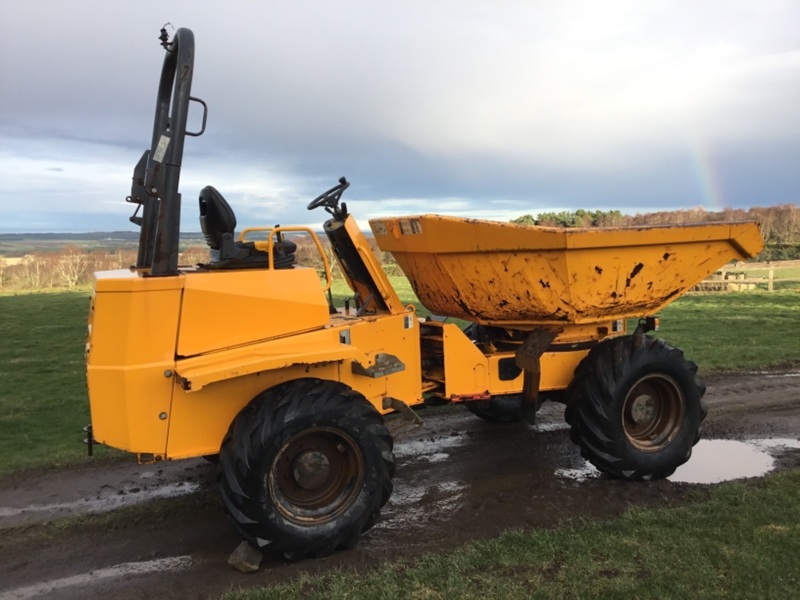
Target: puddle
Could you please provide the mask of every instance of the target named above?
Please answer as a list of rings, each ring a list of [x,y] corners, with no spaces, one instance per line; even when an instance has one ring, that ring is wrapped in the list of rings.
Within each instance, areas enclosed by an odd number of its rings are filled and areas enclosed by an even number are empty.
[[[569,469],[565,468],[556,469],[555,474],[558,477],[569,479],[577,481],[582,481],[591,478],[600,477],[602,474],[589,463],[585,462],[583,466]]]
[[[570,429],[570,427],[567,423],[563,421],[557,421],[537,422],[533,427],[534,430],[542,432],[546,432],[566,430]]]
[[[0,600],[25,600],[77,586],[85,586],[94,584],[101,580],[105,580],[133,575],[182,570],[192,567],[196,564],[195,559],[187,555],[146,561],[125,563],[95,570],[85,573],[0,592]],[[86,596],[93,596],[90,592]]]
[[[394,454],[396,458],[434,462],[440,462],[448,458],[449,454],[445,451],[464,444],[465,440],[463,436],[457,435],[447,437],[434,440],[401,441],[396,444],[394,448]]]
[[[428,486],[412,486],[401,488],[396,488],[384,509],[381,521],[373,529],[390,529],[403,528],[412,524],[418,526],[442,514],[450,512],[457,507],[467,486],[463,481],[447,481]]]
[[[779,378],[796,377],[800,377],[800,372],[777,373],[766,371],[756,371],[751,373],[755,374],[760,375],[766,378]]]
[[[788,450],[800,450],[800,440],[788,438],[767,438],[743,441],[725,440],[700,440],[693,450],[691,459],[679,468],[667,480],[678,483],[713,484],[738,479],[763,476],[774,469],[776,456]],[[575,468],[562,468],[554,471],[558,477],[579,481],[602,475],[590,464],[585,461],[582,466]]]
[[[151,489],[134,489],[95,498],[84,498],[76,501],[50,504],[34,504],[18,508],[0,507],[0,518],[5,518],[36,514],[56,514],[99,513],[111,511],[123,507],[142,503],[158,499],[178,497],[196,492],[200,486],[197,482],[179,482],[161,486]]]
[[[542,432],[549,432],[567,430],[571,427],[566,422],[564,418],[564,406],[553,402],[545,402],[536,415],[536,419],[535,424],[530,427],[535,431]]]
[[[433,463],[445,461],[449,458],[449,454],[445,453],[435,453],[425,457],[429,462]]]
[[[757,439],[745,441],[717,440],[700,440],[694,449],[690,460],[676,470],[669,480],[675,482],[686,483],[709,484],[744,478],[763,476],[773,470],[775,461],[775,454],[779,454],[782,450],[800,448],[800,441],[791,439]]]

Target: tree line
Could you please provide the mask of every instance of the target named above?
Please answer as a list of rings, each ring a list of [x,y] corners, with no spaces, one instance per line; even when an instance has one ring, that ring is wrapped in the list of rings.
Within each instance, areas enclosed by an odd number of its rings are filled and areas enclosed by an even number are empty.
[[[754,220],[759,222],[766,246],[754,261],[800,260],[800,207],[791,203],[770,207],[756,207],[748,209],[726,209],[722,211],[707,211],[702,208],[631,215],[624,215],[619,210],[603,211],[582,210],[539,213],[536,217],[526,214],[510,221],[517,224],[557,227],[611,227],[665,225],[729,221]],[[75,245],[68,245],[58,250],[34,252],[18,258],[0,258],[0,290],[71,288],[89,283],[92,273],[96,271],[128,268],[136,262],[136,251],[128,247],[83,249]],[[297,245],[296,257],[299,264],[323,271],[322,259],[308,236],[300,236],[292,239]],[[206,246],[192,245],[181,250],[180,265],[194,265],[209,261],[209,250]],[[391,275],[402,274],[391,254],[378,249],[373,238],[369,239],[386,272]],[[329,243],[323,239],[323,249],[335,277],[342,277]]]
[[[721,211],[707,211],[701,207],[686,210],[664,211],[632,215],[624,215],[619,210],[605,211],[591,211],[583,210],[540,213],[535,217],[530,214],[523,215],[510,221],[517,224],[572,228],[577,227],[612,227],[678,225],[698,223],[751,220],[758,221],[765,244],[765,248],[753,261],[800,260],[800,207],[794,203],[768,207],[755,207],[748,209],[739,209],[727,208]]]

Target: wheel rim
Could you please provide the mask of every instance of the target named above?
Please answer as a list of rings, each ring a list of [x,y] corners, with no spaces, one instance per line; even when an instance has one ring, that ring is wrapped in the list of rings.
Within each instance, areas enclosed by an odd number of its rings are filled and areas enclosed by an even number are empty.
[[[626,397],[623,408],[622,421],[625,434],[630,443],[640,451],[649,452],[659,451],[670,443],[680,431],[685,416],[685,397],[678,383],[670,376],[663,374],[650,374],[638,380],[631,388]]]
[[[364,460],[360,449],[351,437],[340,430],[329,428],[310,428],[291,437],[281,448],[267,476],[267,488],[279,512],[290,521],[303,525],[318,525],[333,520],[348,509],[360,493],[364,479]]]

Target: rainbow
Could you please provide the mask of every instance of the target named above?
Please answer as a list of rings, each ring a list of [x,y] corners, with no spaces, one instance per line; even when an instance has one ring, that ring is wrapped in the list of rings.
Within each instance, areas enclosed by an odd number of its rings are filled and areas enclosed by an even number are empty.
[[[724,191],[720,176],[713,161],[709,146],[699,135],[690,135],[688,142],[689,152],[691,156],[696,178],[701,194],[701,204],[706,210],[719,211],[725,209]]]

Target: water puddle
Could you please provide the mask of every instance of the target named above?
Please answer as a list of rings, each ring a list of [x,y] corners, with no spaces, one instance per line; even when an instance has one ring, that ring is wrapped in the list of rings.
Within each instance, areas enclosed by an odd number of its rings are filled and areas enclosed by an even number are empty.
[[[441,515],[452,512],[460,503],[467,485],[460,481],[446,481],[431,485],[396,487],[384,510],[381,520],[373,529],[391,529],[404,528],[411,524],[418,526]]]
[[[763,476],[774,469],[776,458],[786,451],[800,449],[800,440],[788,438],[767,438],[743,441],[725,440],[702,440],[694,447],[691,459],[675,471],[667,480],[678,483],[711,484],[738,479]],[[600,472],[587,462],[576,468],[558,468],[555,473],[559,477],[576,481],[580,481],[601,476]]]
[[[560,421],[555,421],[537,422],[533,427],[534,430],[542,432],[561,431],[570,429],[570,426],[562,420]]]
[[[536,416],[536,423],[530,427],[535,431],[544,432],[562,431],[570,429],[570,427],[565,420],[564,415],[564,406],[553,402],[546,402],[539,410]]]
[[[0,592],[0,600],[26,600],[62,590],[79,586],[89,586],[103,580],[150,573],[184,570],[193,566],[198,562],[189,555],[145,561],[124,563],[105,568],[96,569],[89,572],[39,583],[6,591]],[[90,597],[94,594],[86,592],[85,596]]]
[[[599,477],[603,474],[599,471],[588,462],[584,462],[582,466],[574,468],[562,468],[556,469],[555,474],[557,477],[574,480],[575,481],[583,481],[587,479]]]
[[[753,373],[762,376],[766,378],[783,378],[800,377],[800,372],[777,373],[766,371],[754,371]]]
[[[704,484],[718,483],[731,480],[763,476],[774,469],[775,457],[785,450],[800,448],[800,441],[791,439],[756,439],[747,441],[717,440],[700,440],[694,449],[690,460],[676,470],[669,480],[674,482]]]
[[[178,497],[196,492],[200,487],[198,483],[190,482],[177,482],[149,489],[134,488],[95,498],[84,498],[77,501],[47,504],[33,504],[23,507],[0,507],[0,518],[7,518],[38,514],[36,515],[49,514],[62,516],[71,514],[98,513],[107,512],[123,507],[142,503],[158,499]],[[0,529],[2,529],[2,522],[0,522]]]
[[[449,454],[445,451],[459,446],[465,444],[465,438],[459,435],[451,435],[451,436],[434,440],[420,440],[410,441],[402,440],[397,443],[394,448],[394,454],[396,458],[401,458],[413,462],[417,461],[440,462],[448,458]]]

